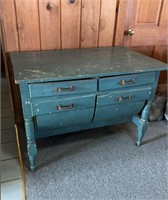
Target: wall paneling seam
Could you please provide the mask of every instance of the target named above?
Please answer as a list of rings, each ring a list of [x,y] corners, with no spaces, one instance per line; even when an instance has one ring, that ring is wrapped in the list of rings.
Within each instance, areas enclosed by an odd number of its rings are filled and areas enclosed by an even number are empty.
[[[99,12],[99,18],[98,31],[97,43],[97,47],[99,47],[100,31],[101,31],[100,28],[101,22],[101,18],[102,4],[102,0],[100,0],[100,3],[99,7],[100,5]]]
[[[41,26],[40,21],[41,23],[40,18],[40,11],[39,4],[39,0],[37,0],[37,5],[38,9],[37,7],[38,11],[38,17],[39,31],[39,40],[40,46],[40,50],[42,50],[42,46],[41,35]]]

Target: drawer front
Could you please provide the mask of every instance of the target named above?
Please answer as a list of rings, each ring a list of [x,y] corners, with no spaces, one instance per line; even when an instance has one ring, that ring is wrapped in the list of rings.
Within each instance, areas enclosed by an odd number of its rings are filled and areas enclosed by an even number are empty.
[[[91,79],[93,80],[83,80],[71,81],[59,82],[41,83],[33,84],[29,84],[29,90],[30,96],[31,98],[40,97],[50,96],[67,95],[71,95],[80,93],[93,92],[97,91],[97,80],[95,79]]]
[[[155,77],[155,72],[150,72],[148,73],[135,74],[119,76],[115,77],[101,78],[99,81],[99,90],[102,91],[114,89],[116,89],[135,86],[141,85],[154,83]]]
[[[95,102],[95,95],[90,95],[86,96],[82,96],[69,98],[65,98],[57,100],[43,101],[31,104],[33,116],[47,114],[58,113],[58,117],[59,115],[59,113],[65,113],[66,115],[67,111],[69,113],[73,111],[76,112],[77,110],[81,110],[81,114],[83,112],[85,112],[86,108],[94,108]]]
[[[116,92],[112,92],[104,95],[99,95],[97,98],[97,106],[101,106],[113,104],[120,104],[124,103],[137,101],[142,100],[146,100],[150,98],[151,94],[151,89],[150,87],[146,87],[146,88],[130,90]]]
[[[132,118],[132,116],[138,115],[138,114],[142,109],[145,103],[145,101],[143,100],[136,102],[131,102],[119,104],[114,104],[106,106],[105,105],[103,106],[97,107],[95,114],[95,116],[93,122],[97,122],[102,121],[100,122],[107,121],[119,121],[117,122],[124,121],[130,121]]]
[[[91,121],[93,117],[94,112],[94,108],[86,108],[83,110],[74,110],[67,112],[68,111],[56,113],[44,115],[36,116],[36,127],[38,131],[48,130],[57,129],[68,127],[72,127],[78,125],[89,124]],[[57,132],[56,133],[57,135]]]
[[[99,95],[97,98],[97,105],[95,115],[94,122],[108,120],[112,120],[112,119],[120,121],[124,120],[127,118],[129,118],[134,115],[137,115],[142,109],[146,100],[150,98],[151,92],[151,88],[141,88],[143,89],[131,90],[123,91],[119,92],[115,92],[105,95]]]

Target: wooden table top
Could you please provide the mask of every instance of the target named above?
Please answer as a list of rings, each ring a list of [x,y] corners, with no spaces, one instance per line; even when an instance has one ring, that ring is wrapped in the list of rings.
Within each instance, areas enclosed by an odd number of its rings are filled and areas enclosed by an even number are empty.
[[[17,84],[21,81],[32,82],[39,82],[63,80],[69,80],[83,78],[90,78],[95,77],[110,76],[122,74],[137,73],[142,72],[155,71],[168,70],[168,65],[164,63],[149,57],[128,49],[124,47],[105,47],[101,48],[80,49],[74,50],[57,50],[49,51],[15,52],[11,52],[10,55],[14,73],[15,81]]]

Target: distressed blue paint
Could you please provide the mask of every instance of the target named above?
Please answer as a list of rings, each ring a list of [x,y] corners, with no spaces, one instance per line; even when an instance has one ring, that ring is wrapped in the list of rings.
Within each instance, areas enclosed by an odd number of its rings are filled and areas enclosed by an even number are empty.
[[[29,84],[30,96],[33,98],[38,97],[49,96],[53,96],[69,95],[67,94],[71,95],[78,94],[82,93],[86,91],[89,93],[90,92],[96,92],[97,90],[97,81],[94,79],[90,80],[85,80],[62,82],[55,82],[45,83]]]
[[[66,112],[79,111],[79,110],[83,112],[88,108],[92,108],[93,110],[95,103],[95,95],[91,95],[85,96],[83,94],[82,98],[79,96],[72,97],[70,96],[66,96],[66,98],[52,100],[44,101],[39,101],[35,103],[32,103],[32,113],[34,116],[39,115],[46,114],[51,113],[49,114],[56,113],[61,113],[59,114]],[[63,107],[61,108],[63,109],[59,109],[59,106]]]
[[[149,100],[142,112],[141,116],[141,120],[146,121],[148,121],[148,117],[151,106],[152,102],[150,101]]]
[[[34,124],[32,119],[24,119],[25,123],[25,127],[27,142],[27,148],[30,164],[30,168],[33,172],[35,170],[36,166],[36,159],[37,151],[35,139],[35,135]]]
[[[132,102],[141,100],[145,100],[149,98],[150,98],[151,94],[151,87],[142,87],[140,88],[135,88],[137,89],[130,88],[126,90],[111,91],[107,93],[99,95],[97,95],[97,104],[98,108],[100,106],[115,104],[120,104]]]
[[[120,89],[124,88],[129,87],[129,88],[141,85],[144,85],[145,82],[145,85],[153,83],[155,79],[155,72],[149,72],[147,73],[137,74],[121,76],[112,77],[106,78],[108,77],[102,78],[100,80],[100,86],[99,90],[102,91],[116,89]]]
[[[108,47],[110,48],[68,50],[58,51],[18,52],[10,53],[15,78],[15,82],[19,84],[20,88],[27,141],[27,147],[30,164],[30,168],[33,172],[36,167],[36,158],[37,152],[35,139],[77,131],[83,130],[115,124],[126,123],[132,121],[137,125],[138,133],[137,146],[140,146],[148,125],[147,118],[151,103],[154,97],[156,89],[160,71],[168,69],[167,65],[163,63],[135,52],[123,47]],[[141,117],[138,115],[141,111]]]
[[[117,118],[107,121],[101,121],[92,123],[88,123],[83,125],[84,124],[74,126],[59,128],[61,129],[46,130],[42,130],[38,131],[36,128],[35,132],[36,130],[36,136],[37,140],[39,138],[43,138],[47,136],[51,136],[63,134],[84,130],[96,128],[108,126],[116,124],[121,124],[130,122],[132,118],[132,115],[131,117]]]
[[[141,116],[141,118],[140,118],[136,116],[133,117],[132,121],[137,125],[138,131],[138,135],[137,146],[140,146],[144,135],[147,130],[148,126],[148,116],[152,102],[150,101],[148,102],[147,103],[142,111]]]
[[[73,126],[86,124],[90,123],[93,117],[94,109],[94,107],[90,108],[86,108],[82,110],[75,110],[62,112],[54,114],[41,115],[36,117],[37,129],[40,130],[45,130],[56,129]]]
[[[33,82],[41,82],[52,81],[69,80],[98,77],[119,75],[124,74],[128,74],[145,72],[166,70],[168,69],[168,65],[159,61],[149,57],[128,49],[124,47],[105,47],[103,48],[98,48],[74,50],[49,51],[17,52],[11,52],[10,54],[12,63],[14,67],[15,81],[18,82],[25,81],[30,83]]]
[[[114,104],[101,106],[97,106],[96,109],[95,116],[93,122],[109,121],[114,120],[119,122],[120,120],[125,118],[129,118],[134,115],[136,115],[141,111],[143,107],[145,102],[143,101],[138,101],[136,102],[130,102],[118,104]]]

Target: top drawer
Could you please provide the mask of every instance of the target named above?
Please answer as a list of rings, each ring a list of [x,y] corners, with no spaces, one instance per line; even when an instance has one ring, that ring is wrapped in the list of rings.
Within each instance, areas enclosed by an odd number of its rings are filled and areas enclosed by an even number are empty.
[[[95,92],[97,89],[97,80],[95,79],[91,79],[93,80],[85,80],[69,81],[57,82],[43,83],[29,84],[29,88],[30,96],[31,98],[36,97],[54,96],[61,95],[75,94],[80,93],[84,93]]]
[[[125,75],[113,77],[101,78],[99,81],[99,90],[102,91],[114,89],[118,89],[120,88],[136,86],[141,85],[149,84],[154,83],[155,77],[155,72],[147,72],[149,73],[133,74],[129,75]]]

